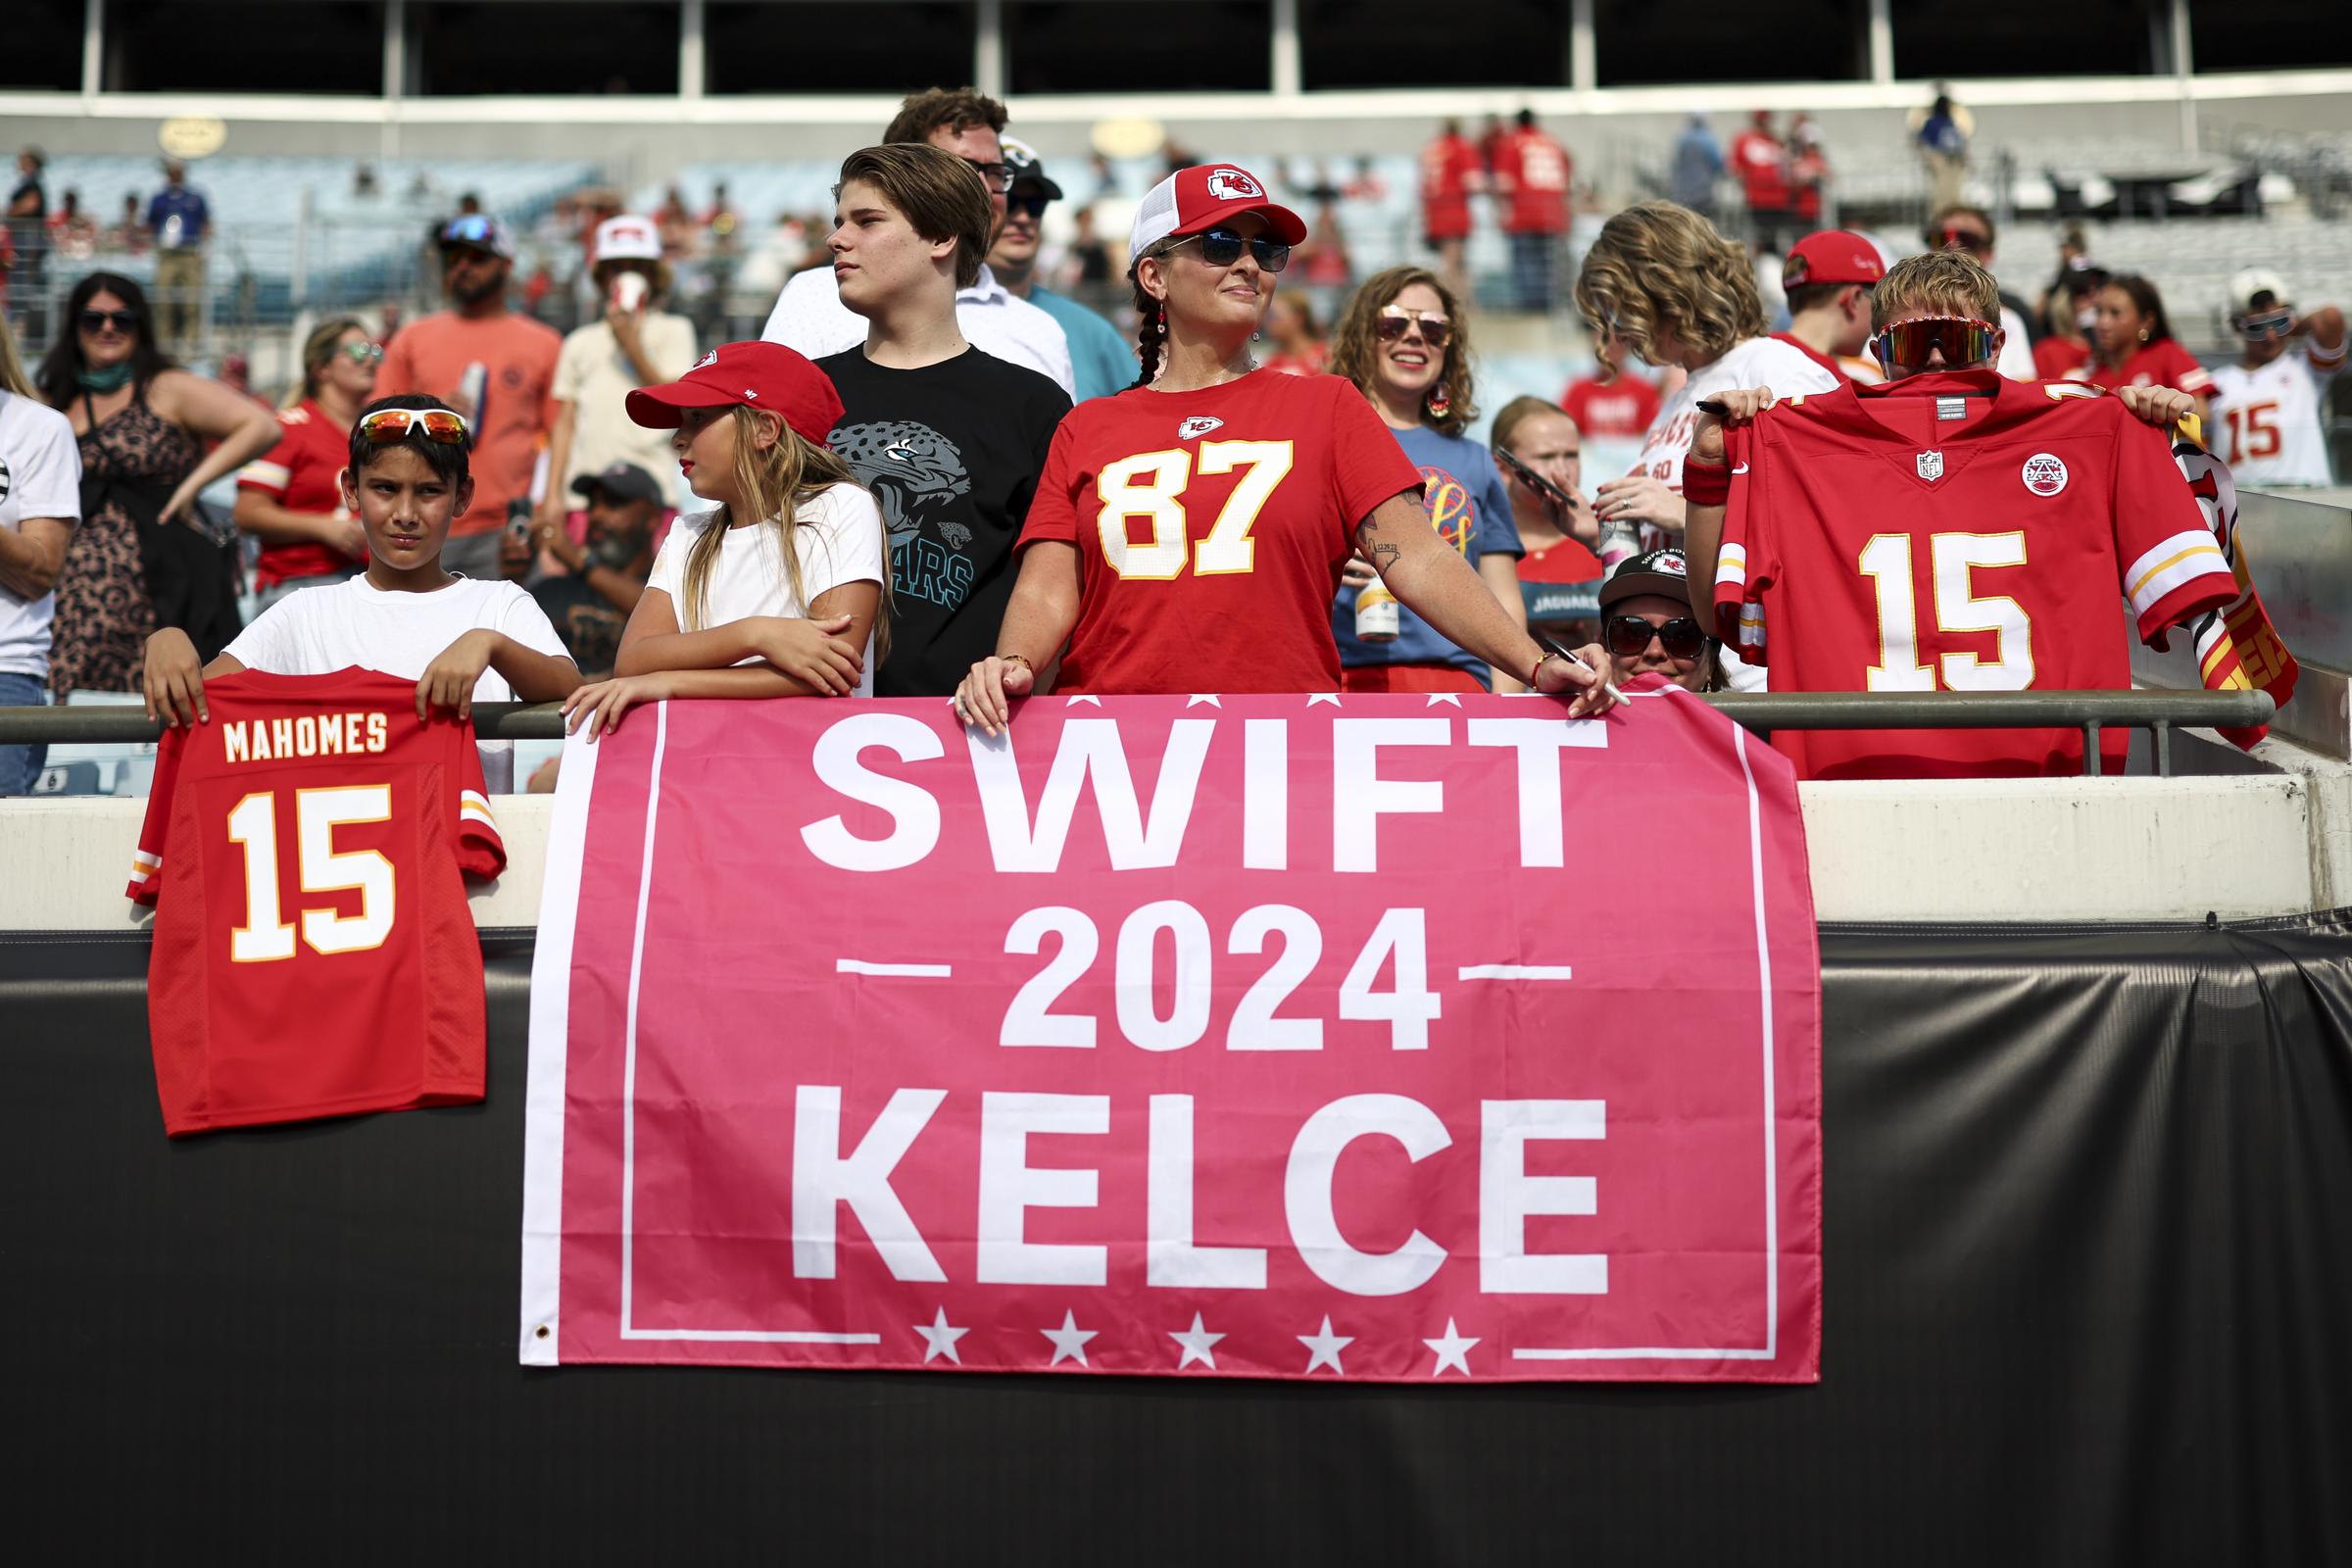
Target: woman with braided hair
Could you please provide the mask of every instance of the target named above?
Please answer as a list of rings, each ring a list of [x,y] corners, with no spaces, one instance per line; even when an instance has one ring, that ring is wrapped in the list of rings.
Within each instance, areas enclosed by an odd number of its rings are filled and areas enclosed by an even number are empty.
[[[1129,246],[1143,373],[1134,389],[1078,406],[1058,426],[1019,541],[1020,571],[991,657],[974,663],[956,694],[958,713],[993,735],[1057,654],[1062,693],[1338,692],[1343,682],[1329,613],[1347,558],[1359,547],[1400,602],[1482,662],[1516,672],[1542,692],[1568,695],[1576,717],[1607,710],[1598,647],[1582,650],[1583,664],[1545,653],[1506,612],[1464,558],[1439,537],[1422,503],[1422,475],[1356,387],[1337,376],[1287,376],[1255,366],[1250,346],[1303,224],[1247,172],[1229,164],[1180,169],[1140,204]]]

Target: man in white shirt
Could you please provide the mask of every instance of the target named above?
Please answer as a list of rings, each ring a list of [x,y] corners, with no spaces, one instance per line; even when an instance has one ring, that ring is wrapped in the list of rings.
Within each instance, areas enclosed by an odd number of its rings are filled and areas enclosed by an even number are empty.
[[[79,518],[81,466],[75,437],[66,416],[34,398],[20,381],[16,391],[0,384],[0,707],[42,707],[48,682],[55,584]],[[0,745],[0,797],[28,793],[43,768],[47,747],[43,745]],[[0,377],[15,368],[13,345],[0,341]]]
[[[2231,279],[2228,310],[2242,346],[2240,362],[2213,369],[2208,445],[2229,466],[2239,487],[2323,486],[2331,482],[2322,405],[2327,386],[2347,363],[2347,327],[2343,310],[2328,306],[2298,317],[2282,280],[2270,270],[2242,270]]]
[[[1006,116],[1002,104],[971,89],[933,88],[907,97],[882,138],[883,143],[929,143],[961,158],[977,171],[989,191],[998,226],[1004,222],[1013,172],[1004,161],[1001,138]],[[1047,374],[1068,395],[1075,384],[1064,328],[1049,313],[1006,291],[983,264],[976,280],[956,292],[956,317],[963,338],[989,355]],[[814,361],[865,343],[868,323],[841,303],[836,275],[830,267],[811,269],[788,280],[761,333],[763,339],[790,347]]]

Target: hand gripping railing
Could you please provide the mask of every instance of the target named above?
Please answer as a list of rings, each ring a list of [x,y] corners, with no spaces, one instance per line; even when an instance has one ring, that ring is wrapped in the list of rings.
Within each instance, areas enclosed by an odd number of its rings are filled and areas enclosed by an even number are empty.
[[[2099,736],[2106,727],[2144,728],[2153,732],[2157,774],[2172,775],[2172,731],[2184,727],[2248,727],[2265,723],[2275,711],[2271,697],[2259,691],[2198,692],[2143,690],[1995,693],[1719,693],[1704,699],[1753,732],[1766,736],[1776,730],[2003,728],[2069,728],[2082,730],[2085,740],[2084,774],[2100,774]],[[121,744],[156,741],[162,727],[130,707],[0,708],[0,744]],[[476,704],[473,718],[482,737],[513,740],[562,739],[562,715],[554,705]]]

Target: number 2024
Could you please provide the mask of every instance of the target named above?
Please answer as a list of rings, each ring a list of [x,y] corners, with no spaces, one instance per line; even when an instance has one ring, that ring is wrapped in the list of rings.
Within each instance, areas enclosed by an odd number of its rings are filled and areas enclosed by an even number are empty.
[[[1213,939],[1205,918],[1188,903],[1171,900],[1145,905],[1126,917],[1117,934],[1113,968],[1116,1022],[1125,1038],[1139,1049],[1163,1053],[1193,1046],[1207,1034],[1211,1020]],[[1278,1008],[1316,968],[1324,940],[1315,918],[1296,906],[1263,904],[1244,911],[1229,930],[1228,955],[1262,955],[1271,937],[1281,939],[1281,953],[1241,998],[1226,1028],[1226,1049],[1246,1052],[1315,1051],[1323,1048],[1322,1018],[1278,1016]],[[1002,1022],[999,1044],[1008,1047],[1095,1048],[1099,1021],[1093,1014],[1052,1011],[1063,993],[1086,974],[1101,951],[1098,927],[1086,913],[1071,906],[1048,906],[1027,910],[1012,923],[1004,942],[1006,954],[1040,955],[1047,935],[1059,936],[1059,950],[1016,994]],[[1417,908],[1386,909],[1338,989],[1338,1012],[1341,1019],[1387,1021],[1393,1050],[1428,1050],[1430,1023],[1442,1014],[1441,998],[1428,987],[1424,910]],[[1155,999],[1158,939],[1163,931],[1173,937],[1173,1000],[1168,1017],[1158,1015]],[[1382,969],[1393,965],[1394,987],[1376,989]]]

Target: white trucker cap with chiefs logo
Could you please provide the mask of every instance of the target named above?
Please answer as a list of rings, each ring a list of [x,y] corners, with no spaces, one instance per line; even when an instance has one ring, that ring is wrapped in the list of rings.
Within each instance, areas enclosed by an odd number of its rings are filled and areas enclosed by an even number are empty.
[[[1252,211],[1267,219],[1272,236],[1288,244],[1300,244],[1307,237],[1306,225],[1295,213],[1271,200],[1263,183],[1248,172],[1228,163],[1184,168],[1155,185],[1143,199],[1136,212],[1130,242],[1130,266],[1152,245],[1168,237],[1199,233],[1232,217]]]

